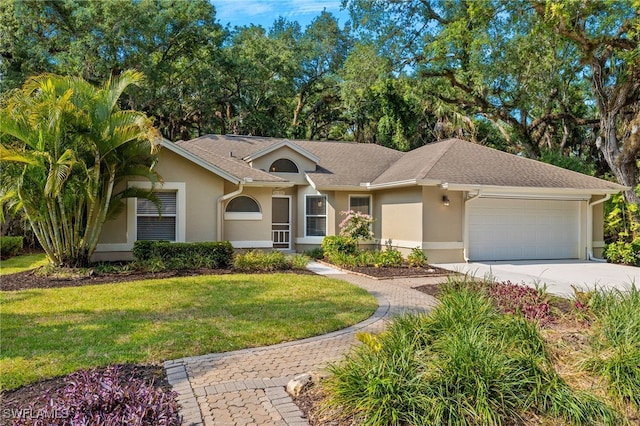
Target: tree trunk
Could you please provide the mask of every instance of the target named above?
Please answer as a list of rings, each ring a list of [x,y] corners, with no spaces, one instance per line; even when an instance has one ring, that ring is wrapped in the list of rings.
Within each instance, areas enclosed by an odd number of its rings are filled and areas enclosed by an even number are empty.
[[[601,131],[601,135],[598,139],[597,146],[603,154],[605,160],[619,183],[632,188],[624,192],[625,201],[640,206],[640,197],[635,193],[634,189],[638,181],[637,150],[630,147],[627,149],[621,149],[616,132],[616,113],[611,111],[602,111],[602,117],[600,121]]]

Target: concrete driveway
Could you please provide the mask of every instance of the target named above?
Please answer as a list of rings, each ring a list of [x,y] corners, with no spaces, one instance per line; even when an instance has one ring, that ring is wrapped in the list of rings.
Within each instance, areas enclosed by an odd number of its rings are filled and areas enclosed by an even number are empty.
[[[497,281],[510,281],[514,283],[523,283],[533,287],[537,284],[546,284],[548,292],[562,296],[573,296],[572,285],[584,289],[603,288],[607,289],[611,288],[626,289],[633,283],[640,288],[640,268],[636,267],[575,260],[550,260],[548,261],[503,261],[439,264],[435,266],[446,269],[471,275],[480,278],[491,276]]]

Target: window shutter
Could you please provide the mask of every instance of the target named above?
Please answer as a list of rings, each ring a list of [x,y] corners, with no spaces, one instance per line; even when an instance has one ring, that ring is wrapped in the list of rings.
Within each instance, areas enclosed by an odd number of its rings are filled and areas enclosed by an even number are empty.
[[[160,216],[157,208],[151,201],[144,199],[137,199],[136,207],[137,219],[137,240],[157,240],[176,241],[177,192],[157,192],[155,194],[161,203]]]
[[[164,215],[175,215],[177,211],[177,198],[175,192],[157,192],[155,195],[161,203],[161,207],[160,212]],[[139,198],[137,201],[137,215],[158,215],[158,209],[150,200]]]

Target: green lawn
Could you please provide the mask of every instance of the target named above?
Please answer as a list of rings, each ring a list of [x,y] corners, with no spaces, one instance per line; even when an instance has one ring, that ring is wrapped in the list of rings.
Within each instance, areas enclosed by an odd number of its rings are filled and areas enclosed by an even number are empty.
[[[25,271],[46,265],[48,262],[44,253],[40,253],[38,254],[32,254],[13,257],[6,260],[0,261],[0,275],[7,275]]]
[[[369,317],[377,306],[374,298],[365,291],[342,281],[317,276],[288,274],[233,275],[188,277],[69,288],[26,290],[0,293],[0,351],[0,389],[10,389],[42,379],[67,374],[80,368],[127,362],[138,363],[158,363],[170,359],[272,344],[321,334],[346,327]]]

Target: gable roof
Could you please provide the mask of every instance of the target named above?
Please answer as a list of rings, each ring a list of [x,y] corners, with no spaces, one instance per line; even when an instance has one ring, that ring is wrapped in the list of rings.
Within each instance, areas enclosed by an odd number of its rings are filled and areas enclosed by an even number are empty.
[[[288,184],[287,180],[261,170],[252,168],[242,159],[220,155],[217,150],[210,149],[202,138],[198,138],[190,141],[181,141],[174,143],[174,147],[171,147],[172,142],[162,144],[177,153],[181,153],[186,158],[217,174],[227,180],[235,184],[242,182],[247,183],[255,182],[257,184]],[[219,169],[223,173],[218,173]]]
[[[249,176],[256,180],[267,179],[266,175],[279,181],[287,180],[252,167],[247,162],[286,146],[317,163],[316,170],[305,170],[307,176],[317,188],[340,187],[361,187],[361,183],[372,181],[402,156],[401,152],[373,144],[365,144],[346,142],[311,141],[299,140],[291,141],[286,139],[229,135],[207,135],[188,141],[177,141],[176,145],[210,163],[214,164],[235,176]],[[253,177],[250,171],[257,173],[260,177]]]
[[[449,139],[421,147],[407,153],[373,181],[372,186],[388,186],[393,183],[408,180],[425,183],[430,181],[471,187],[478,186],[529,188],[570,189],[603,192],[618,192],[627,188],[621,185],[545,163],[511,154],[487,147],[458,139]]]
[[[320,158],[309,152],[300,147],[299,145],[295,144],[288,140],[284,140],[282,141],[268,146],[243,158],[246,161],[252,161],[257,159],[272,152],[284,147],[287,147],[310,160],[315,163],[320,163]]]

